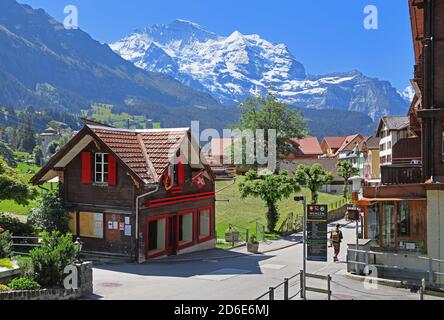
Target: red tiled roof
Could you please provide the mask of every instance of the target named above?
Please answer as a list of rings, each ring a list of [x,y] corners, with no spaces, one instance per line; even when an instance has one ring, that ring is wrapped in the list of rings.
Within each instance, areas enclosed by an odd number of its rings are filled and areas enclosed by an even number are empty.
[[[301,152],[305,155],[322,155],[323,153],[317,137],[305,137],[307,138],[299,139],[295,138],[291,140],[297,144]]]
[[[353,135],[345,137],[345,139],[342,144],[339,148],[337,152],[335,153],[337,154],[347,148],[353,140],[360,136],[359,134],[354,134],[356,135]],[[354,145],[353,144],[352,149],[356,146]]]
[[[165,169],[171,162],[184,138],[188,135],[190,129],[181,129],[143,130],[126,130],[94,126],[88,126],[119,158],[143,180],[150,182],[157,182]]]
[[[346,138],[345,136],[338,136],[336,137],[325,137],[324,139],[331,149],[339,149],[342,145],[344,142]]]

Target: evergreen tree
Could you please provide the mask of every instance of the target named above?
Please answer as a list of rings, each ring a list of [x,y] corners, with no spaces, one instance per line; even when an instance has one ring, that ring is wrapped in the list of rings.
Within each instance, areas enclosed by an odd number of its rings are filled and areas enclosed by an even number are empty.
[[[28,107],[26,112],[21,116],[22,122],[19,127],[17,131],[17,135],[18,149],[22,151],[28,152],[32,152],[36,145],[35,131],[34,131],[32,118],[34,113],[32,107]]]

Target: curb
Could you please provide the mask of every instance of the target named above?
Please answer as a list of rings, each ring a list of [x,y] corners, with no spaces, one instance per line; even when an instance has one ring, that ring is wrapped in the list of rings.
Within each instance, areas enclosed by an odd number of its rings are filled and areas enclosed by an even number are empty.
[[[227,250],[233,252],[233,254],[224,255],[222,256],[207,257],[176,259],[161,259],[153,261],[147,262],[148,263],[177,263],[186,262],[205,261],[218,260],[242,257],[246,255],[250,256],[266,254],[267,253],[278,251],[292,247],[302,243],[303,242],[297,242],[281,247],[263,251],[257,254],[235,252],[231,249]],[[241,247],[236,247],[239,248]]]
[[[371,283],[397,288],[402,288],[404,287],[402,282],[397,280],[386,279],[371,277],[362,276],[349,273],[345,274],[345,277],[349,279],[362,282],[367,281]]]

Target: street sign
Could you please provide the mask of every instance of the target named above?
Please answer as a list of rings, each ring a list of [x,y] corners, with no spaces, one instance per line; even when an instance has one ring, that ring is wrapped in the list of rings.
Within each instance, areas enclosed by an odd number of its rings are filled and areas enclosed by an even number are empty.
[[[327,227],[328,219],[328,209],[327,205],[307,205],[307,249],[308,253],[307,256],[307,260],[312,261],[316,261],[327,262],[328,240],[327,233],[328,225]]]

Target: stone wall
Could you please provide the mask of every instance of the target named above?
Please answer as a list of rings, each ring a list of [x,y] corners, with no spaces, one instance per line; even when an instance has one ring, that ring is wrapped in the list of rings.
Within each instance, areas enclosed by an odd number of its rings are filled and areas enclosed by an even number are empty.
[[[0,292],[0,301],[3,300],[73,300],[87,297],[93,293],[93,272],[92,268],[93,266],[91,262],[85,262],[80,264],[75,265],[78,271],[78,289],[65,289],[61,288],[53,289],[45,289],[30,291],[20,291]]]

